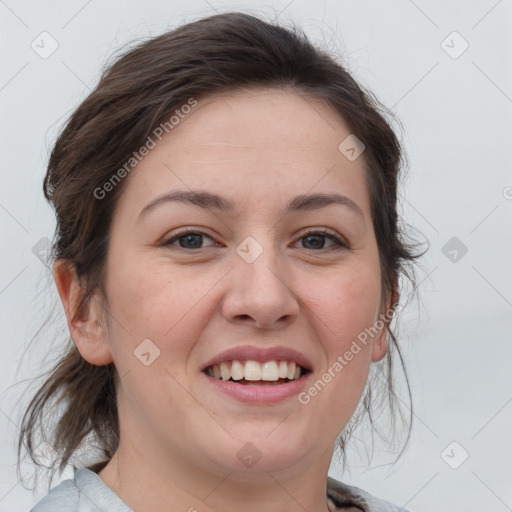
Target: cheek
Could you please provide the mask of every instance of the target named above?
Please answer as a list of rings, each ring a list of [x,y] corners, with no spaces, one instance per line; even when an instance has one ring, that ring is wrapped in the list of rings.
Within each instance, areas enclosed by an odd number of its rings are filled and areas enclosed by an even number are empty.
[[[381,287],[380,282],[380,275],[373,266],[358,265],[360,266],[343,269],[338,272],[329,274],[325,279],[315,279],[313,283],[310,278],[305,278],[307,294],[302,295],[308,298],[306,304],[313,311],[318,327],[323,333],[322,339],[328,340],[329,351],[344,351],[359,334],[373,325],[379,308]]]
[[[310,282],[307,306],[312,312],[311,318],[315,325],[316,335],[322,343],[325,356],[313,387],[306,391],[319,408],[328,407],[333,413],[332,417],[334,422],[348,421],[365,387],[371,362],[371,339],[366,333],[374,324],[380,300],[380,274],[371,266],[366,267],[361,265],[357,268],[345,269],[325,280],[316,280],[317,286],[313,287]]]
[[[171,270],[168,263],[146,264],[137,264],[133,258],[130,263],[126,263],[110,270],[108,287],[109,305],[112,325],[111,342],[118,358],[126,358],[127,353],[133,355],[142,341],[148,339],[154,343],[162,355],[172,355],[172,358],[166,357],[154,362],[161,364],[162,360],[177,362],[185,358],[190,350],[190,346],[200,335],[210,317],[208,294],[218,281],[218,276],[206,275],[198,275],[186,280],[179,268]]]
[[[126,417],[133,417],[129,411],[144,411],[145,421],[151,422],[156,431],[164,425],[177,431],[186,431],[193,428],[191,414],[173,414],[169,417],[169,411],[197,410],[197,404],[188,391],[189,373],[197,372],[197,367],[193,367],[189,357],[191,349],[211,317],[211,302],[206,299],[208,291],[213,289],[219,277],[207,276],[184,280],[183,274],[174,270],[171,276],[168,265],[140,265],[137,273],[135,263],[131,268],[118,266],[111,271],[108,291],[111,316],[111,329],[110,338],[116,367],[121,378],[120,413]],[[133,428],[142,428],[138,420],[133,422]],[[200,415],[204,412],[200,409],[198,413],[205,422],[209,419]]]

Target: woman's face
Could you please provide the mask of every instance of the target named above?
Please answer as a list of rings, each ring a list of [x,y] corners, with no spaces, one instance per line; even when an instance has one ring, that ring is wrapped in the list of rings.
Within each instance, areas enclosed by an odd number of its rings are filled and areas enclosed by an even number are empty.
[[[343,121],[324,103],[293,93],[274,90],[255,90],[220,95],[200,102],[131,172],[114,214],[107,262],[105,286],[109,328],[106,344],[120,376],[119,393],[121,445],[137,451],[137,456],[163,467],[170,461],[235,475],[281,470],[296,471],[316,461],[328,465],[336,437],[353,413],[364,388],[371,361],[382,358],[386,349],[384,331],[360,343],[361,333],[375,325],[389,304],[381,304],[381,280],[378,251],[370,214],[363,159],[350,149],[349,130]],[[296,381],[281,380],[286,371],[294,378],[293,362],[309,370]],[[221,371],[244,382],[216,378]],[[262,384],[258,371],[266,379],[281,379],[273,384]],[[333,193],[342,196],[338,203],[324,199]],[[183,200],[201,192],[198,200]]]

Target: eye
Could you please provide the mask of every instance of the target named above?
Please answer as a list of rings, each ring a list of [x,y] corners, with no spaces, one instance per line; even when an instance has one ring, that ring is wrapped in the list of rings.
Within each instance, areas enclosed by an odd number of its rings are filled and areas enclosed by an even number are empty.
[[[323,230],[316,230],[307,232],[302,234],[298,241],[305,241],[305,245],[310,245],[303,248],[316,251],[319,250],[335,250],[350,249],[349,245],[340,237],[330,232]],[[204,238],[214,241],[211,237],[200,231],[192,230],[189,229],[176,234],[160,245],[165,246],[175,246],[182,249],[202,249],[208,247],[202,245]],[[331,241],[331,247],[325,247],[325,240]],[[178,241],[179,246],[175,245]],[[215,245],[215,243],[210,245]]]
[[[306,245],[310,245],[310,247],[306,247],[304,248],[312,250],[325,249],[329,249],[324,246],[326,238],[333,243],[332,250],[350,249],[349,248],[348,244],[342,239],[336,235],[330,232],[323,230],[317,230],[315,231],[310,231],[303,234],[299,239],[299,241],[306,241]]]
[[[171,238],[163,243],[161,244],[164,246],[174,246],[176,241],[180,242],[179,243],[179,248],[188,249],[202,249],[202,242],[204,237],[213,240],[213,239],[204,233],[197,231],[187,230],[176,234]]]

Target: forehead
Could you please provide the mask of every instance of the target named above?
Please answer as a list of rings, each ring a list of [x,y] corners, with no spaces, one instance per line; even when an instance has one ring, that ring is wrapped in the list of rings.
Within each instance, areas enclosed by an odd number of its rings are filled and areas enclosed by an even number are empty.
[[[272,90],[247,90],[224,93],[201,99],[188,115],[183,116],[168,134],[164,136],[131,173],[120,202],[141,207],[156,196],[170,190],[203,189],[225,196],[232,190],[235,202],[249,197],[257,199],[259,203],[274,201],[285,203],[288,196],[316,192],[339,192],[353,198],[365,210],[369,205],[366,191],[364,161],[362,157],[350,161],[340,151],[339,146],[350,134],[350,129],[340,115],[320,100],[294,91]]]
[[[350,134],[350,130],[341,116],[325,103],[318,99],[295,91],[275,89],[250,89],[223,93],[202,99],[193,112],[180,123],[179,129],[168,135],[175,140],[169,144],[180,145],[182,150],[204,148],[214,152],[217,145],[219,152],[254,149],[255,153],[261,148],[281,150],[286,149],[312,154],[313,150],[322,151],[326,158],[339,156],[339,137]]]

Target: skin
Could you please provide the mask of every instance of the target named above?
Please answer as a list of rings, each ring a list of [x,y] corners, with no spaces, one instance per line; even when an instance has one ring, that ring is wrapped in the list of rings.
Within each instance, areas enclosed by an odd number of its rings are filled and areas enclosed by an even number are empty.
[[[105,296],[97,292],[78,321],[70,320],[81,291],[75,278],[60,261],[55,264],[55,278],[75,344],[85,359],[96,366],[114,362],[120,377],[118,400],[121,434],[119,450],[98,476],[135,512],[174,510],[276,512],[303,510],[326,512],[326,480],[335,440],[352,415],[364,389],[372,361],[380,360],[387,351],[385,329],[373,339],[305,406],[294,396],[276,404],[247,404],[218,393],[199,372],[202,364],[220,352],[240,344],[267,347],[285,345],[304,353],[313,364],[310,386],[347,351],[360,332],[369,327],[397,300],[397,294],[382,294],[378,250],[371,220],[363,157],[350,162],[337,147],[351,132],[339,115],[320,101],[290,91],[272,90],[245,90],[206,98],[147,155],[128,177],[114,215],[106,267]],[[144,206],[164,192],[193,189],[213,192],[233,200],[237,208],[231,213],[168,201],[138,218]],[[295,195],[319,192],[345,194],[361,208],[362,217],[343,205],[332,205],[316,210],[285,213],[283,207]],[[264,250],[252,264],[239,257],[235,249],[250,235]],[[133,355],[143,339],[150,339],[161,353],[148,367]],[[263,456],[251,469],[243,466],[236,454],[247,442],[252,442]],[[328,238],[306,238],[324,227],[349,243],[350,249],[333,250],[339,247]],[[185,226],[207,235],[194,240],[176,239],[173,245],[161,245]]]

